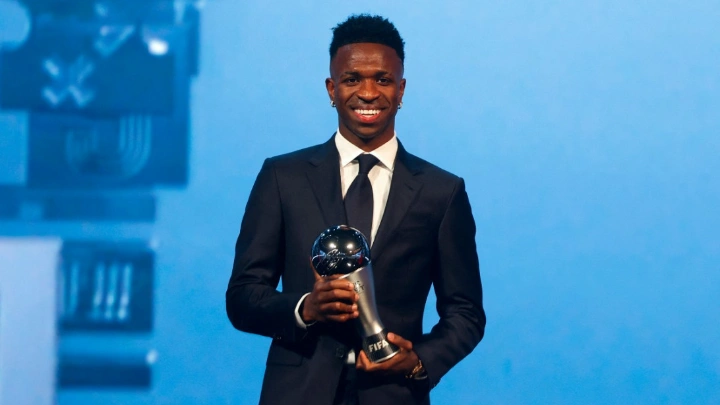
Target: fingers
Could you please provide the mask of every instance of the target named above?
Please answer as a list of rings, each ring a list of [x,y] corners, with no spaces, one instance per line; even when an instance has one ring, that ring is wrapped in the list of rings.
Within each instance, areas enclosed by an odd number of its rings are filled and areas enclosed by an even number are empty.
[[[339,301],[333,301],[320,304],[319,309],[324,313],[328,315],[335,315],[352,314],[358,312],[358,308],[356,304],[350,304]]]
[[[334,280],[339,278],[343,276],[342,274],[336,274],[324,277],[319,274],[312,265],[311,265],[316,283],[317,282],[329,280]]]
[[[311,269],[312,269],[315,280],[317,282],[322,280],[322,276],[319,275],[312,261],[312,258],[309,258],[309,262]]]
[[[352,319],[357,318],[356,314],[345,313],[347,314],[337,315],[326,315],[325,318],[326,321],[330,321],[340,323],[346,322]]]
[[[338,289],[324,289],[320,288],[315,291],[319,301],[324,303],[325,302],[333,302],[337,301],[344,302],[350,304],[356,303],[359,297],[354,291],[350,291]]]
[[[350,304],[339,301],[331,301],[319,305],[319,312],[323,314],[324,318],[331,321],[340,322],[344,322],[359,317],[359,312],[356,304]]]
[[[356,303],[359,298],[358,294],[354,290],[353,285],[349,282],[345,280],[339,280],[330,280],[316,283],[314,290],[315,291],[319,302],[324,303],[328,303],[337,301],[341,301],[350,304]]]
[[[388,341],[400,347],[400,351],[393,357],[381,363],[375,363],[371,362],[364,351],[360,351],[357,357],[356,364],[356,368],[363,371],[384,374],[407,374],[417,363],[417,356],[412,349],[412,342],[403,338],[395,333],[388,333],[387,337]]]
[[[408,356],[408,352],[401,351],[390,359],[380,363],[372,363],[367,356],[364,351],[360,351],[360,353],[357,357],[356,368],[368,372],[376,372],[384,374],[396,373],[400,369],[400,365],[405,362]]]
[[[356,303],[359,298],[358,294],[354,290],[354,285],[347,280],[341,279],[342,275],[332,275],[334,276],[322,277],[317,280],[311,293],[312,299],[308,301],[313,304],[307,309],[312,312],[312,318],[323,321],[344,322],[359,317],[359,311]]]
[[[372,364],[371,363],[362,349],[356,357],[356,368],[359,370],[368,371],[368,367]]]
[[[391,343],[392,343],[399,347],[408,351],[411,351],[413,348],[412,342],[409,341],[394,333],[390,332],[387,336],[387,340]]]
[[[333,275],[321,279],[320,281],[316,282],[316,288],[319,289],[326,290],[337,289],[350,291],[354,291],[354,285],[349,281],[345,279],[339,279],[340,275]]]

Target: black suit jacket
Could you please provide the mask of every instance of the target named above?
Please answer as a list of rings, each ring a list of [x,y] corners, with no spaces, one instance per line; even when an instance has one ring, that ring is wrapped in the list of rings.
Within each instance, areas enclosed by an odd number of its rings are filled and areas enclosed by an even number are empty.
[[[331,405],[349,348],[358,348],[351,324],[315,324],[306,329],[296,327],[295,308],[302,295],[313,290],[314,278],[309,259],[311,246],[321,231],[346,222],[340,180],[339,156],[332,137],[327,143],[266,160],[251,191],[237,242],[233,269],[226,295],[226,308],[230,320],[238,330],[272,337],[261,395],[260,404],[286,404],[293,403]],[[485,324],[479,268],[475,242],[475,226],[463,180],[409,153],[399,145],[387,203],[371,252],[379,316],[387,329],[411,341],[428,374],[428,384],[422,385],[403,378],[384,378],[359,372],[358,379],[360,404],[429,404],[429,391],[449,369],[470,353],[483,337]],[[431,285],[435,291],[440,322],[427,335],[422,332],[423,313]],[[282,293],[276,289],[282,280]]]

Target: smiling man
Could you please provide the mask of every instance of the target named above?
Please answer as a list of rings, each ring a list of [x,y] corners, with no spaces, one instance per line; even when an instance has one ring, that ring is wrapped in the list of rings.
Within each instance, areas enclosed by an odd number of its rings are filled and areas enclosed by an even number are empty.
[[[226,297],[227,316],[238,330],[272,337],[260,400],[260,404],[373,404],[429,404],[429,392],[451,368],[471,352],[484,335],[485,317],[475,238],[475,225],[463,180],[407,152],[398,141],[394,123],[404,95],[404,43],[394,25],[380,16],[354,15],[334,28],[330,51],[330,76],[325,82],[331,105],[338,113],[338,130],[323,144],[266,160],[251,191],[236,246],[235,259]],[[399,353],[383,363],[370,362],[352,325],[358,314],[358,296],[350,282],[334,276],[321,278],[310,265],[309,251],[320,231],[344,223],[359,229],[370,242],[378,313],[389,333],[386,340],[400,348]],[[431,286],[435,291],[439,321],[428,334],[422,331],[425,305]],[[283,291],[276,290],[282,278]]]
[[[336,106],[339,120],[339,131],[342,136],[354,145],[367,152],[375,150],[394,138],[394,129],[395,117],[402,104],[402,97],[404,93],[405,83],[403,76],[403,62],[395,49],[386,45],[375,43],[353,43],[345,44],[341,43],[333,44],[334,56],[331,60],[331,77],[326,80],[326,87],[331,100],[331,104]]]

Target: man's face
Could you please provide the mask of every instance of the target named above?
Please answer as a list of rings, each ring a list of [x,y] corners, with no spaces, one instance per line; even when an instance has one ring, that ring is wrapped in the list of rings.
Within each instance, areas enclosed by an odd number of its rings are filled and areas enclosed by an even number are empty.
[[[387,46],[373,43],[357,43],[340,47],[330,65],[331,78],[326,79],[326,87],[331,100],[335,102],[338,115],[340,132],[352,143],[366,150],[372,150],[390,140],[394,133],[394,120],[404,92],[403,65],[395,50]]]

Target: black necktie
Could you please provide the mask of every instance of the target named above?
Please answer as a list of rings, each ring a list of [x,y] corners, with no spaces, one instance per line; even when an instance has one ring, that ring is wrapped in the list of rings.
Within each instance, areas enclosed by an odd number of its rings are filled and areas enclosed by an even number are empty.
[[[373,210],[373,193],[372,186],[368,177],[369,172],[379,161],[376,157],[370,154],[361,154],[356,159],[359,163],[359,173],[350,186],[346,194],[344,201],[348,223],[351,226],[357,229],[364,234],[370,246],[371,241],[371,237]]]

